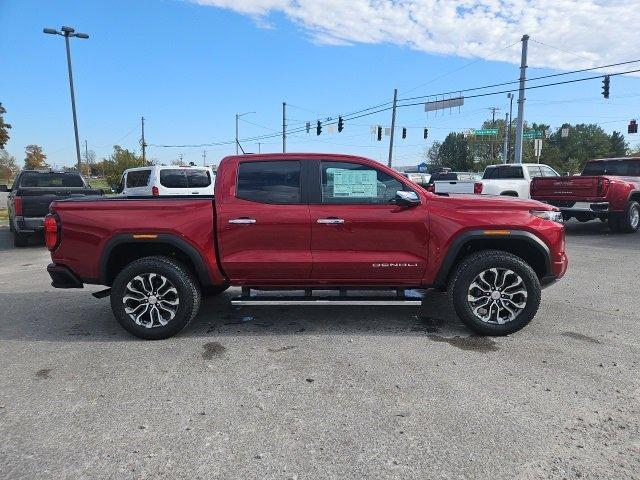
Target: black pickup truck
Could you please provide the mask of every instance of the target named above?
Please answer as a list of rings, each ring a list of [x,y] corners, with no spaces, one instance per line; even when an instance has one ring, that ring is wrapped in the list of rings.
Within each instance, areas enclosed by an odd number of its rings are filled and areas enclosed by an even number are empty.
[[[86,196],[101,196],[104,192],[100,189],[92,189],[78,172],[62,172],[31,170],[23,170],[17,176],[8,195],[7,202],[10,229],[13,233],[15,247],[23,247],[27,245],[29,236],[43,230],[44,218],[49,212],[49,206],[53,201]],[[3,184],[0,190],[8,190]]]

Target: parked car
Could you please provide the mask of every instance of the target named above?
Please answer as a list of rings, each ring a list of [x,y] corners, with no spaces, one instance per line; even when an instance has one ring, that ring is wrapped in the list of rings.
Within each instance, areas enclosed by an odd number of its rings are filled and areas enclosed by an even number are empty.
[[[242,286],[242,295],[231,302],[240,305],[334,304],[339,305],[421,305],[421,298],[403,294],[404,289],[433,287],[448,291],[451,302],[461,320],[472,329],[483,334],[502,335],[518,331],[533,319],[541,299],[541,288],[563,277],[567,267],[561,214],[556,208],[539,202],[472,195],[438,196],[417,187],[398,172],[365,158],[331,154],[271,154],[227,157],[221,161],[215,187],[215,198],[156,197],[55,202],[46,221],[46,242],[54,262],[48,266],[54,288],[80,288],[85,284],[100,284],[111,288],[93,295],[110,297],[114,316],[126,330],[143,339],[162,339],[178,333],[195,317],[200,307],[201,292],[219,294],[231,286]],[[384,288],[393,292],[393,297],[352,297],[349,291]],[[302,290],[306,294],[292,297],[254,295],[251,290]],[[341,294],[331,298],[314,296],[314,290],[334,289]]]
[[[640,157],[610,158],[588,161],[581,175],[558,178],[536,178],[531,184],[531,198],[559,207],[565,219],[575,218],[582,223],[595,219],[607,221],[611,229],[616,232],[632,233],[638,231],[640,224]]]
[[[413,182],[422,187],[425,188],[429,185],[429,180],[430,182],[431,175],[427,173],[411,172],[401,172],[401,174]]]
[[[10,230],[13,234],[14,246],[23,247],[27,245],[29,237],[35,233],[43,230],[45,217],[49,211],[49,206],[53,201],[61,199],[103,195],[103,190],[91,188],[79,173],[68,171],[64,172],[32,170],[23,170],[16,177],[7,198],[7,204]]]
[[[530,198],[530,183],[532,178],[537,177],[559,177],[560,175],[553,169],[547,165],[539,164],[502,164],[487,166],[482,177],[481,184],[477,186],[476,193],[488,195],[500,195],[524,198]]]
[[[431,177],[430,182],[427,189],[432,192],[438,194],[461,193],[466,193],[471,194],[476,193],[477,188],[474,174],[470,172],[450,172],[434,173]]]
[[[177,195],[213,195],[215,175],[210,167],[172,166],[151,166],[128,169],[123,173],[117,192],[127,196],[154,196]]]

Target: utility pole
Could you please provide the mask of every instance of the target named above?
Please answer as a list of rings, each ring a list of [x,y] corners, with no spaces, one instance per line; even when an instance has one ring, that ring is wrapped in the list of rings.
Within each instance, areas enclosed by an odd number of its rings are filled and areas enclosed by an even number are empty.
[[[503,156],[503,162],[504,164],[508,163],[508,140],[509,136],[507,125],[510,121],[510,118],[509,113],[505,113],[505,122],[504,135]]]
[[[488,109],[492,111],[492,128],[495,129],[495,115],[496,111],[501,109],[495,107],[491,107]],[[495,137],[491,136],[491,156],[492,160],[495,160],[494,145],[494,138]]]
[[[258,147],[258,152],[260,155],[261,151],[261,142],[259,142],[257,143]]]
[[[251,112],[247,112],[235,115],[235,145],[236,155],[240,154],[239,153],[239,148],[241,148],[239,141],[239,128],[238,126],[239,118],[246,115],[255,113],[257,112],[252,111]],[[243,152],[244,154],[244,149]]]
[[[203,167],[207,166],[206,165],[206,150],[203,149],[202,155],[203,159]]]
[[[43,31],[46,34],[52,34],[64,36],[66,47],[66,54],[68,66],[68,71],[72,108],[75,137],[75,141],[77,158],[77,163],[78,171],[81,172],[81,158],[76,111],[73,78],[69,38],[71,37],[83,39],[88,39],[90,35],[75,32],[74,28],[66,26],[63,26],[59,31],[49,28],[44,28]]]
[[[142,154],[143,164],[146,165],[146,147],[147,145],[145,141],[144,122],[144,118],[142,115],[141,120],[141,141]]]
[[[283,105],[282,114],[282,152],[285,153],[286,151],[286,102],[283,102],[282,107]]]
[[[513,117],[512,112],[514,94],[510,92],[507,96],[510,100],[509,117],[508,131],[507,150],[507,154],[505,163],[509,163],[511,147],[510,145],[511,131],[512,125],[511,127]]]
[[[88,144],[86,138],[85,141],[85,161],[87,165],[88,174],[90,174],[89,165],[88,148]],[[81,172],[80,172],[81,174],[83,173]]]
[[[522,47],[520,73],[518,101],[518,115],[516,127],[515,154],[514,163],[522,163],[523,128],[524,122],[525,85],[526,81],[527,56],[529,36],[525,34],[522,38]]]
[[[389,152],[388,159],[388,165],[390,168],[392,164],[393,148],[394,137],[395,125],[396,114],[397,100],[397,87],[394,91],[393,101],[392,114],[391,128],[390,135]]]

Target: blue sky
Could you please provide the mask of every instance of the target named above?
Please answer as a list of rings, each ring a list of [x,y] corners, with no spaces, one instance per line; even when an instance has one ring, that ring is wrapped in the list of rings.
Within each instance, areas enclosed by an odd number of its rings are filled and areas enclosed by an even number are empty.
[[[455,44],[443,32],[437,45],[425,44],[386,31],[371,37],[344,37],[298,13],[274,7],[255,11],[250,0],[226,9],[177,0],[112,1],[0,1],[0,100],[7,110],[6,120],[13,125],[8,151],[22,164],[26,144],[42,145],[50,163],[59,166],[76,162],[63,38],[42,34],[42,28],[69,25],[90,35],[90,40],[71,40],[80,134],[99,158],[107,155],[115,144],[138,150],[140,116],[145,115],[147,143],[158,145],[202,144],[234,139],[234,114],[255,110],[240,122],[240,138],[273,133],[281,128],[282,101],[287,101],[289,122],[294,129],[304,122],[355,111],[390,100],[396,86],[401,97],[429,94],[517,79],[519,43],[483,60],[476,59],[518,41],[523,32],[507,32],[483,46],[470,42],[450,53],[442,53],[443,46]],[[558,126],[565,122],[596,122],[605,129],[625,132],[629,120],[638,116],[638,77],[613,77],[610,100],[602,100],[599,80],[527,92],[526,119]],[[489,107],[499,107],[502,119],[509,106],[505,95],[468,100],[460,112],[428,116],[420,106],[398,109],[397,127],[409,126],[407,140],[398,139],[395,154],[397,164],[417,164],[432,141],[443,139],[448,132],[477,127],[490,116]],[[353,153],[384,161],[388,151],[388,138],[379,143],[371,138],[370,125],[390,125],[389,111],[347,122],[342,133],[324,131],[321,137],[299,133],[289,138],[288,151],[319,151]],[[565,64],[572,67],[634,59],[632,49],[621,49],[615,57],[601,46],[586,45],[575,54],[557,55],[560,50],[575,49],[576,42],[564,42],[543,31],[531,37],[555,48],[531,42],[529,65],[559,67]],[[186,161],[202,162],[202,149],[207,150],[207,163],[216,163],[224,156],[235,152],[234,145],[197,148],[150,148],[147,156],[168,164],[181,153]],[[280,138],[263,139],[261,152],[281,151]],[[544,68],[530,68],[529,76],[559,72]],[[257,142],[246,142],[244,150],[257,152]],[[422,140],[422,127],[429,127],[429,140]],[[629,137],[632,146],[640,141]]]

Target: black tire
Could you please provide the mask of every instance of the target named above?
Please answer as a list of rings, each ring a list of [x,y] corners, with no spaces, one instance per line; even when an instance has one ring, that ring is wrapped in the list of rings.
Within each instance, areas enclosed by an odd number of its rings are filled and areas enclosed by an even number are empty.
[[[13,235],[14,243],[14,247],[18,247],[19,248],[28,246],[29,235],[28,234],[20,233],[14,231]]]
[[[640,204],[634,200],[628,202],[626,207],[624,213],[618,217],[618,231],[622,233],[633,233],[637,232],[640,226]]]
[[[112,310],[119,324],[132,334],[139,338],[151,340],[166,339],[178,333],[186,327],[197,314],[200,306],[201,296],[199,284],[191,272],[181,263],[171,258],[163,256],[152,256],[139,259],[126,266],[117,276],[112,284],[110,297]],[[138,324],[125,310],[124,296],[127,290],[127,285],[137,277],[145,274],[154,274],[162,276],[175,287],[178,302],[174,317],[167,321],[166,325],[153,325],[154,321],[151,316],[151,328]],[[150,305],[152,297],[147,297]],[[154,288],[152,283],[150,289]]]
[[[459,318],[468,327],[479,334],[497,336],[511,334],[525,327],[534,317],[539,307],[541,298],[541,289],[539,280],[532,267],[519,257],[507,252],[498,250],[486,250],[471,254],[459,263],[450,279],[448,286],[449,299]],[[527,295],[524,306],[514,318],[504,323],[489,323],[476,316],[468,299],[470,286],[479,274],[492,268],[510,270],[520,277],[524,286]],[[491,308],[488,315],[491,317]]]

